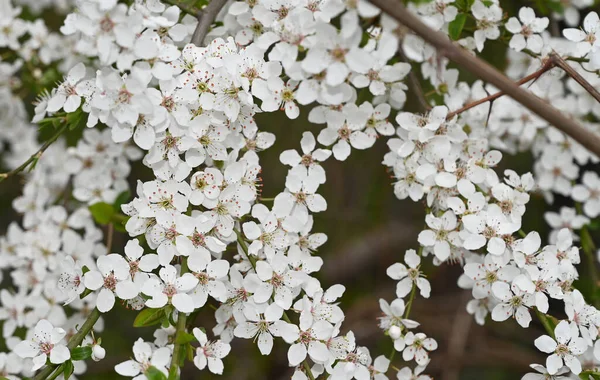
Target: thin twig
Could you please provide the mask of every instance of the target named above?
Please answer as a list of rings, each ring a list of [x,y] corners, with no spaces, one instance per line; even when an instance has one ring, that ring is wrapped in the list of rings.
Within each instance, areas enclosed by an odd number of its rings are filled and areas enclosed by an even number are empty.
[[[425,97],[421,84],[415,73],[414,69],[412,67],[408,74],[409,86],[413,93],[416,95],[417,99],[421,106],[423,111],[427,111],[432,108]],[[399,46],[397,54],[401,60],[407,63],[410,62],[408,58],[404,53],[401,46]]]
[[[455,380],[459,379],[461,364],[461,357],[464,355],[467,344],[470,329],[472,324],[473,318],[466,310],[466,304],[471,298],[471,291],[463,291],[458,303],[458,307],[455,314],[452,327],[448,341],[448,347],[446,355],[446,366],[444,366],[445,370],[442,374],[442,380]]]
[[[587,91],[591,95],[600,103],[600,94],[592,84],[591,84],[582,76],[570,65],[561,57],[555,53],[551,53],[550,57],[556,66],[560,67],[562,69],[573,79]]]
[[[29,166],[40,158],[45,151],[47,149],[65,132],[69,125],[65,118],[64,124],[49,140],[44,143],[40,149],[36,152],[27,160],[17,168],[11,171],[4,173],[0,173],[0,182],[23,171]]]
[[[101,312],[96,308],[94,308],[84,323],[81,327],[69,340],[66,346],[71,350],[79,346],[85,337],[92,329],[95,324],[101,315]],[[40,380],[47,379],[57,366],[58,365],[48,365],[33,378],[33,380]]]
[[[170,366],[168,374],[168,380],[178,380],[180,377],[180,367],[179,362],[181,353],[184,348],[185,350],[185,344],[177,343],[177,338],[186,333],[187,314],[179,311],[177,318],[177,322],[175,336],[175,343],[174,347]],[[185,258],[183,259],[180,271],[180,276],[188,272],[187,262]]]
[[[111,222],[107,227],[107,234],[106,253],[107,255],[111,253],[112,249],[112,245],[114,232],[114,226]]]
[[[197,16],[198,20],[198,23],[195,30],[192,36],[191,43],[197,46],[201,46],[202,43],[215,19],[219,12],[227,2],[227,0],[211,0],[209,4],[199,12]]]
[[[481,99],[472,102],[467,104],[461,108],[457,110],[450,112],[447,116],[447,120],[451,119],[455,116],[479,105],[487,102],[491,102],[506,94],[502,91],[500,91]],[[545,64],[540,69],[514,83],[522,85],[540,77],[540,76],[555,66],[552,60],[547,60]]]
[[[485,81],[490,83],[545,120],[568,135],[591,152],[600,157],[600,136],[595,134],[530,92],[520,87],[488,63],[474,56],[467,51],[456,45],[443,33],[433,30],[405,8],[401,2],[394,0],[370,0],[373,4],[379,7],[390,16],[410,29],[427,42],[437,48],[438,53],[448,58]]]

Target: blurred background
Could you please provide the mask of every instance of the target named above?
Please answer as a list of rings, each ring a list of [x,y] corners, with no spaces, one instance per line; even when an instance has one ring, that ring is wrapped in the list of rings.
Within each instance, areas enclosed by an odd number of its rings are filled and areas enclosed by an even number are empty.
[[[387,267],[401,260],[405,250],[418,247],[417,236],[424,223],[424,207],[409,200],[399,201],[393,194],[393,180],[381,162],[388,149],[383,138],[367,151],[354,151],[344,163],[331,159],[324,164],[328,181],[318,190],[328,201],[328,210],[315,215],[315,232],[327,233],[329,240],[317,253],[325,262],[317,277],[325,288],[338,283],[347,287],[340,304],[346,315],[342,335],[351,329],[355,332],[358,345],[369,346],[373,357],[392,352],[391,340],[383,335],[377,326],[380,313],[378,299],[383,298],[391,302],[395,297],[396,282],[385,275]],[[426,299],[416,296],[410,318],[421,323],[420,330],[438,341],[439,349],[432,354],[427,373],[437,380],[509,380],[520,379],[531,363],[544,363],[545,357],[531,343],[545,332],[535,317],[529,329],[523,329],[512,319],[501,324],[488,320],[485,326],[478,326],[464,308],[471,294],[456,287],[456,281],[462,271],[459,265],[432,266],[430,258],[426,258],[422,265],[432,286],[431,298]],[[277,380],[289,379],[292,371],[287,364],[287,345],[278,338],[270,357],[262,357],[253,341],[236,339],[232,343],[232,352],[225,360],[225,373],[221,376],[213,375],[207,371],[199,372],[188,362],[181,379],[217,379],[230,380],[262,379]],[[281,114],[258,115],[257,120],[260,129],[274,133],[277,138],[275,146],[261,153],[263,197],[271,198],[284,187],[286,168],[279,161],[279,154],[286,149],[298,149],[302,132],[308,130],[317,135],[322,126],[311,125],[306,118],[310,109],[303,109],[299,118],[291,121]],[[114,373],[113,366],[131,357],[131,345],[139,336],[152,341],[154,328],[132,328],[135,313],[120,306],[104,316],[106,331],[100,335],[108,356],[100,363],[88,362],[89,370],[81,379],[91,380],[124,378]],[[4,234],[9,223],[20,218],[12,209],[11,202],[21,192],[21,179],[11,178],[0,185],[0,233]],[[546,206],[541,197],[534,196],[529,204],[523,225],[525,231],[538,230],[544,239],[549,233],[542,216]],[[499,172],[509,167],[521,173],[531,170],[532,159],[527,153],[516,156],[505,156]],[[499,67],[505,66],[506,46],[500,43],[489,42],[482,56]],[[546,0],[530,1],[512,1],[501,1],[502,8],[512,16],[521,5],[544,6]],[[207,307],[197,318],[195,325],[211,330],[214,325],[213,309]],[[149,170],[137,163],[132,171],[131,188],[135,189],[135,179],[148,180],[152,178]],[[122,252],[127,236],[115,231],[114,252]],[[419,104],[409,89],[405,111],[419,111]],[[62,24],[62,16],[47,12],[43,18],[57,28]],[[560,317],[564,311],[552,304],[550,314]],[[392,364],[399,368],[403,367],[401,355],[396,355]],[[466,73],[461,73],[460,80],[475,80]],[[558,199],[551,209],[558,210],[562,200]],[[5,275],[2,288],[9,286]],[[424,85],[424,92],[432,90]]]

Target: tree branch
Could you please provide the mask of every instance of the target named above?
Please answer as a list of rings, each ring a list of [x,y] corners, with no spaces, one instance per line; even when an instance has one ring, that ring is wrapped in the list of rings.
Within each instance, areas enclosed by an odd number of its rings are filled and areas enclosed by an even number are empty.
[[[192,36],[191,43],[197,46],[201,46],[201,45],[216,17],[219,12],[227,2],[227,0],[211,0],[209,4],[204,8],[198,12],[198,23],[194,32]]]
[[[596,101],[600,102],[600,94],[595,88],[592,84],[591,84],[582,76],[570,65],[561,57],[555,53],[551,53],[550,58],[556,66],[560,67],[563,70],[573,79],[580,85],[591,95],[596,99]]]
[[[435,31],[426,25],[418,18],[405,8],[401,1],[391,0],[371,0],[372,3],[380,8],[390,16],[410,29],[424,40],[437,48],[439,54],[443,55],[477,76],[483,80],[493,85],[551,124],[571,137],[591,152],[600,157],[600,137],[587,129],[574,120],[568,117],[552,106],[513,82],[488,63],[472,55],[452,42],[445,34]]]
[[[61,134],[65,132],[69,125],[65,118],[64,124],[50,139],[43,144],[41,148],[22,164],[18,167],[11,171],[4,173],[0,173],[0,182],[23,171],[29,166],[40,158],[46,149],[50,147],[60,136]]]
[[[86,335],[90,332],[97,321],[101,315],[101,312],[96,308],[94,308],[84,323],[81,327],[69,340],[66,346],[71,350],[79,346],[84,339]],[[48,378],[53,371],[59,366],[55,365],[48,365],[33,378],[33,380],[42,380]]]
[[[479,100],[471,102],[467,104],[461,108],[456,110],[449,113],[448,114],[446,119],[449,120],[455,116],[470,109],[487,102],[491,102],[506,94],[502,91],[500,91]],[[540,69],[514,83],[522,85],[530,81],[539,78],[543,74],[548,71],[555,66],[554,62],[552,60],[548,60]]]
[[[415,73],[415,72],[412,66],[408,74],[409,86],[415,95],[423,110],[423,111],[427,111],[432,108],[425,97],[421,84]],[[409,60],[404,53],[401,46],[399,46],[397,54],[403,62],[409,63]]]

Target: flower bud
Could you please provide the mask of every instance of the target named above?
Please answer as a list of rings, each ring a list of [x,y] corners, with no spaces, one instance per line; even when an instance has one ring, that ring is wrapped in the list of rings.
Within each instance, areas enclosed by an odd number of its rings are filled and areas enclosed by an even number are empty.
[[[388,331],[389,336],[394,340],[395,340],[399,339],[401,335],[401,331],[400,327],[394,325],[393,327],[392,325]]]
[[[103,359],[104,358],[106,353],[104,348],[99,345],[100,344],[94,344],[92,348],[92,358],[94,361],[98,361]]]

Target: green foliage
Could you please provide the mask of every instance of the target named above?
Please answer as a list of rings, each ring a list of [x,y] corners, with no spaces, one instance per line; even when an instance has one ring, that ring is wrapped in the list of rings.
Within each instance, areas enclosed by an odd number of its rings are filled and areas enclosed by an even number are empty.
[[[454,4],[459,10],[465,12],[469,11],[473,4],[475,0],[456,0],[456,1]]]
[[[154,366],[150,366],[144,373],[148,380],[166,380],[167,378],[164,373],[159,370],[155,367]]]
[[[113,204],[113,208],[118,211],[121,207],[121,205],[126,203],[130,200],[131,196],[130,190],[126,190],[119,194],[115,200]]]
[[[177,336],[175,342],[175,344],[186,344],[196,340],[195,336],[192,334],[185,332],[181,331]]]
[[[71,359],[77,361],[81,360],[85,360],[91,358],[92,352],[92,347],[90,346],[84,346],[82,347],[77,347],[71,350]]]
[[[124,225],[128,218],[127,216],[119,212],[121,204],[128,200],[130,196],[129,192],[124,192],[118,196],[114,203],[110,204],[103,202],[98,202],[88,207],[96,223],[103,225],[112,224],[117,231],[124,232],[125,230]]]
[[[99,224],[105,225],[109,224],[115,212],[114,206],[106,203],[100,202],[94,204],[89,207],[89,209],[95,221]]]
[[[544,15],[548,15],[552,12],[556,12],[561,14],[565,11],[563,5],[560,0],[535,0],[535,4],[540,13]]]
[[[580,373],[579,377],[582,379],[587,380],[600,380],[600,372],[598,372],[593,370],[589,370],[581,373]]]
[[[74,371],[74,366],[71,360],[69,360],[64,363],[63,364],[63,375],[65,380],[67,380],[70,378]]]
[[[468,16],[464,13],[460,13],[462,14],[458,14],[454,21],[452,21],[449,25],[448,29],[450,37],[453,40],[458,40],[460,37],[466,21],[467,17]]]
[[[142,310],[136,317],[133,324],[134,327],[145,327],[163,323],[167,315],[167,311],[166,306],[162,308],[147,308]]]

